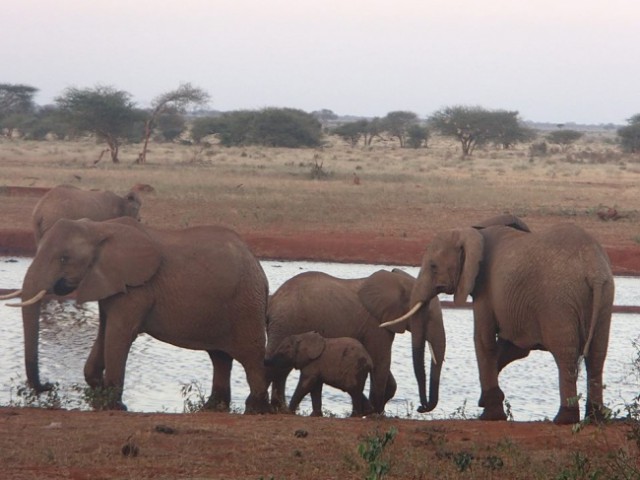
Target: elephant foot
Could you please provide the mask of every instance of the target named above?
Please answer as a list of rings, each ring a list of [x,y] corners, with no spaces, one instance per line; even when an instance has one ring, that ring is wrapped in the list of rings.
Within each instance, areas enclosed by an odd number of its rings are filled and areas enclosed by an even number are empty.
[[[556,425],[574,424],[580,421],[579,406],[561,406],[558,412],[553,421]]]
[[[53,384],[49,382],[45,382],[44,384],[38,383],[32,387],[36,394],[38,394],[53,390],[54,386]]]
[[[264,394],[256,395],[250,394],[245,402],[245,414],[263,414],[270,413],[271,410],[266,391]]]
[[[230,405],[226,401],[220,400],[210,397],[204,405],[203,409],[208,411],[223,412],[230,412]]]
[[[480,420],[495,421],[502,421],[507,419],[506,413],[504,412],[503,403],[505,397],[503,392],[499,387],[495,387],[487,391],[483,391],[480,398],[479,405],[485,409],[480,416]]]
[[[611,413],[609,409],[600,404],[596,404],[587,400],[586,412],[585,415],[585,419],[595,423],[602,423],[606,421],[611,418]]]
[[[323,412],[321,411],[317,411],[315,410],[311,412],[310,417],[323,417]]]

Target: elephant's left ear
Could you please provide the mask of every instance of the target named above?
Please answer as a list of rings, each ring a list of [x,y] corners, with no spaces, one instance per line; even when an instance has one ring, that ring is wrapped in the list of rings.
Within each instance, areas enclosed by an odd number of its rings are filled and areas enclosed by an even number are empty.
[[[379,270],[367,278],[358,292],[358,296],[362,304],[369,314],[382,323],[395,319],[403,315],[409,308],[410,295],[415,279],[405,272],[391,272],[384,270]],[[408,321],[386,327],[395,333],[404,333],[407,327]]]
[[[460,249],[460,267],[461,272],[457,287],[454,293],[454,303],[459,306],[464,306],[467,296],[471,294],[474,288],[477,275],[478,275],[482,258],[484,245],[484,240],[482,236],[475,228],[462,229],[458,231],[458,240],[457,244]]]
[[[133,224],[117,222],[91,222],[97,234],[96,252],[93,265],[81,282],[77,290],[77,301],[81,303],[88,301],[103,299],[118,293],[126,293],[128,287],[140,286],[149,280],[156,272],[160,266],[162,258],[159,246],[139,224]]]

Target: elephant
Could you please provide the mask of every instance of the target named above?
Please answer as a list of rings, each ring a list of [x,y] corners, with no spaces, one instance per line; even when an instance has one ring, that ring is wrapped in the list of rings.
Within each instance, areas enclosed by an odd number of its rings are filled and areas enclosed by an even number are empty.
[[[453,294],[455,304],[463,305],[468,295],[473,298],[474,339],[481,389],[479,405],[483,410],[480,418],[484,420],[506,420],[503,404],[504,395],[498,384],[498,376],[501,370],[512,361],[526,357],[534,349],[550,351],[558,367],[561,405],[553,421],[557,424],[577,423],[581,417],[576,401],[578,366],[581,355],[585,358],[588,393],[585,417],[599,419],[603,414],[603,394],[602,373],[607,350],[614,294],[614,283],[609,260],[604,250],[593,237],[573,223],[562,223],[541,232],[527,232],[512,226],[493,226],[457,229],[438,233],[429,244],[423,257],[420,272],[411,295],[412,310],[397,319],[401,323],[414,312],[420,312],[422,305],[440,293]]]
[[[32,215],[32,224],[37,246],[44,235],[55,223],[59,218],[76,219],[86,218],[97,221],[101,221],[126,216],[139,220],[139,211],[142,203],[138,191],[132,190],[122,197],[110,191],[96,190],[83,190],[71,185],[59,185],[48,191],[38,202],[34,208]]]
[[[271,358],[286,337],[313,330],[326,338],[349,337],[359,341],[371,357],[373,364],[371,373],[369,398],[374,413],[383,413],[386,402],[394,396],[397,384],[390,370],[392,344],[395,334],[410,330],[412,334],[414,372],[417,380],[420,400],[418,411],[423,412],[434,410],[438,402],[440,374],[445,355],[446,341],[439,300],[435,297],[429,305],[409,321],[380,329],[380,324],[396,317],[407,309],[415,278],[400,269],[380,270],[365,278],[351,279],[336,278],[325,273],[313,271],[302,273],[287,280],[271,297],[268,308],[266,357]],[[285,396],[286,379],[292,368],[270,366],[267,370],[268,379],[272,386],[271,404],[274,411],[287,411]],[[426,395],[425,343],[429,343],[432,348],[429,399]]]
[[[352,397],[352,416],[362,416],[370,412],[371,406],[363,392],[367,378],[373,366],[372,359],[360,342],[350,337],[332,338],[326,339],[316,332],[308,332],[287,337],[281,342],[271,358],[265,358],[265,365],[293,366],[301,371],[299,382],[289,404],[289,412],[296,412],[300,402],[310,392],[313,406],[311,416],[322,416],[322,389],[324,383],[347,392]]]
[[[85,380],[92,389],[108,389],[113,398],[105,408],[127,409],[122,400],[126,361],[132,343],[138,334],[146,333],[159,340],[184,348],[207,351],[213,364],[213,382],[211,395],[204,407],[228,411],[231,399],[230,378],[233,358],[244,367],[250,391],[245,403],[247,413],[261,413],[269,410],[268,391],[264,365],[268,282],[262,267],[246,245],[234,231],[218,226],[202,226],[172,231],[153,230],[128,217],[101,222],[60,219],[43,238],[23,281],[22,302],[11,306],[22,307],[27,381],[36,392],[50,390],[51,384],[40,382],[38,363],[39,316],[41,299],[47,293],[63,296],[75,292],[77,302],[99,301],[99,330],[84,369]]]

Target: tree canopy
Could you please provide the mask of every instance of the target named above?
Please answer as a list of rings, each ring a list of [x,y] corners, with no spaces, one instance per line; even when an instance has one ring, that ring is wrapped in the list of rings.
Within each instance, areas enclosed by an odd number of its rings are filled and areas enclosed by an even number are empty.
[[[546,135],[547,140],[552,143],[560,145],[566,150],[570,145],[574,143],[582,137],[583,133],[575,130],[569,129],[563,129],[557,130],[551,132]]]
[[[221,144],[226,146],[241,145],[256,145],[293,148],[300,147],[318,147],[322,141],[322,128],[320,122],[312,115],[300,110],[288,108],[267,108],[259,111],[244,110],[225,113],[217,117],[199,118],[194,121],[192,135],[195,141],[199,141],[207,135],[215,134],[219,137]]]
[[[36,108],[33,98],[38,89],[29,85],[1,83],[0,86],[0,129],[7,137],[11,137],[16,129],[23,128],[29,117],[35,112]]]
[[[620,140],[620,144],[625,151],[631,153],[640,153],[640,114],[637,114],[628,119],[628,125],[620,128],[617,130],[617,134]]]
[[[121,143],[131,137],[136,123],[142,121],[142,112],[136,109],[129,93],[114,88],[110,86],[98,86],[94,88],[80,89],[73,87],[66,89],[62,96],[56,98],[56,102],[65,118],[77,132],[94,133],[98,139],[107,143],[113,163],[119,163],[118,153]]]
[[[531,138],[531,131],[522,125],[518,118],[519,113],[515,111],[497,110],[490,110],[477,106],[450,106],[437,111],[429,118],[429,124],[442,135],[454,137],[460,142],[464,156],[471,155],[476,147],[491,142],[501,145],[507,149],[515,143]]]
[[[148,147],[149,139],[154,128],[157,127],[159,117],[163,115],[172,115],[173,125],[177,125],[178,120],[175,117],[185,112],[187,106],[204,106],[209,100],[209,94],[205,91],[199,88],[193,86],[189,83],[185,83],[180,85],[177,89],[161,94],[152,101],[153,108],[145,122],[143,141],[143,147],[138,156],[137,163],[145,163]],[[165,118],[165,124],[170,120]],[[173,136],[175,138],[180,132]]]

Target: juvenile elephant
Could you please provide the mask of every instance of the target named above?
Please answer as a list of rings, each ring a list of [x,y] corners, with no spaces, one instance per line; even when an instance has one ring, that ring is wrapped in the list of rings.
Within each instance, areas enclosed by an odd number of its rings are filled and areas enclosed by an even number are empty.
[[[301,400],[311,392],[312,408],[312,416],[322,416],[322,388],[325,383],[348,393],[352,400],[352,416],[363,416],[371,410],[369,401],[363,393],[367,378],[373,366],[371,358],[360,342],[352,338],[346,337],[326,339],[316,332],[309,332],[290,336],[282,341],[271,358],[265,358],[265,365],[273,365],[292,366],[301,371],[299,382],[289,404],[289,410],[295,414]]]
[[[272,357],[283,340],[289,336],[313,330],[326,338],[349,337],[358,340],[369,354],[373,362],[369,396],[374,412],[383,413],[386,402],[395,394],[396,383],[390,371],[392,345],[394,334],[410,330],[412,334],[413,364],[418,386],[420,401],[419,412],[433,411],[438,402],[439,383],[441,370],[444,359],[446,343],[440,304],[437,298],[409,321],[386,328],[379,328],[381,323],[393,319],[408,309],[410,294],[416,279],[401,270],[388,271],[380,270],[368,277],[356,279],[340,279],[321,272],[306,272],[289,279],[276,291],[269,302],[267,331],[268,335],[267,358]],[[276,410],[286,411],[285,386],[291,367],[281,368],[271,366],[268,370],[268,377],[272,384],[271,406]],[[428,340],[433,348],[430,378],[430,391],[428,400],[426,393],[426,378],[424,360],[425,344]]]
[[[98,334],[84,369],[85,379],[92,388],[111,388],[116,396],[109,408],[125,408],[121,401],[127,357],[132,343],[138,334],[145,332],[159,340],[184,348],[207,351],[213,364],[213,385],[207,408],[228,409],[231,397],[230,382],[232,359],[236,359],[245,369],[250,390],[246,403],[246,412],[263,412],[269,409],[264,365],[266,312],[269,284],[261,266],[244,243],[233,231],[220,227],[204,226],[175,231],[158,231],[146,228],[132,218],[123,218],[102,222],[60,219],[43,239],[24,279],[21,305],[24,325],[26,371],[29,384],[38,392],[49,389],[51,385],[40,383],[38,364],[38,348],[40,300],[46,293],[64,295],[76,292],[77,302],[99,301],[99,327]]]
[[[94,190],[83,190],[70,185],[61,185],[53,188],[44,195],[35,206],[32,215],[32,223],[37,246],[47,230],[49,230],[59,218],[78,219],[86,218],[97,221],[101,221],[126,216],[138,219],[141,205],[141,200],[137,191],[130,191],[125,195],[121,197],[110,191]]]
[[[411,297],[412,311],[420,312],[421,306],[440,293],[453,294],[455,304],[463,304],[469,294],[473,297],[474,339],[482,393],[479,404],[484,409],[481,420],[506,420],[503,404],[504,395],[498,384],[498,373],[511,362],[527,356],[532,349],[549,350],[558,365],[561,405],[553,422],[560,424],[575,423],[580,419],[579,407],[575,405],[578,365],[581,355],[585,358],[588,387],[586,415],[598,418],[602,414],[603,400],[602,372],[607,350],[614,293],[614,282],[608,257],[597,241],[575,224],[560,224],[540,233],[530,233],[506,226],[494,226],[453,230],[437,234],[427,248]],[[406,321],[403,315],[398,321]]]

